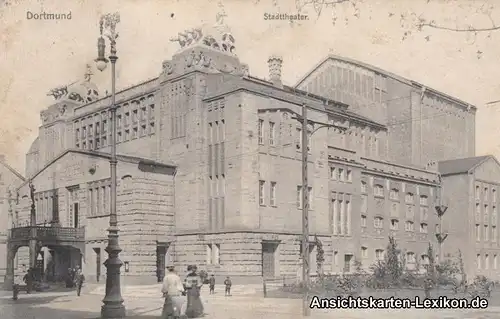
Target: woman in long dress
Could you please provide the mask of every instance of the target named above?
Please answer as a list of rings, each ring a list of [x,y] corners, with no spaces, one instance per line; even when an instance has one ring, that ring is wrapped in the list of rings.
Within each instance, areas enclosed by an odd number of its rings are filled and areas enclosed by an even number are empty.
[[[203,304],[200,297],[200,291],[203,284],[202,280],[197,272],[197,266],[193,265],[188,267],[188,274],[185,280],[185,288],[187,292],[187,305],[185,314],[189,318],[198,318],[203,316],[204,312]]]

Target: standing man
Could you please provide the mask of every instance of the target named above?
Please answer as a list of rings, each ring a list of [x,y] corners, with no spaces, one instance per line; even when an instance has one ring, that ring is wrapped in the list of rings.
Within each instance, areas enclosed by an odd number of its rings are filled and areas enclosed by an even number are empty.
[[[215,278],[213,274],[212,274],[209,280],[210,294],[214,294],[215,284]]]
[[[180,318],[185,297],[183,297],[185,293],[184,287],[181,278],[176,274],[173,266],[169,265],[167,268],[167,273],[163,280],[162,292],[165,299],[161,318],[163,319]]]
[[[231,288],[232,284],[231,280],[229,276],[227,276],[224,282],[225,288],[225,296],[231,296]]]

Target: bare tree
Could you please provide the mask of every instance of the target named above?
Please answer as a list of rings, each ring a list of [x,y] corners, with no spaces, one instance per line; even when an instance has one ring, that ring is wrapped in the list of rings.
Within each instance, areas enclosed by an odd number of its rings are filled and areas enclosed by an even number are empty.
[[[486,23],[481,26],[469,24],[459,24],[453,25],[427,18],[424,12],[388,12],[388,18],[393,19],[399,19],[402,35],[401,40],[404,41],[416,34],[421,34],[426,41],[431,41],[431,36],[425,32],[428,29],[459,33],[466,35],[469,44],[475,44],[479,35],[483,35],[487,38],[491,38],[491,33],[500,30],[500,24],[496,23],[493,17],[495,7],[490,1],[484,0],[483,1],[473,0],[465,1],[455,0],[440,1],[440,5],[457,6],[481,18],[480,20]],[[333,25],[343,22],[346,26],[351,20],[360,18],[363,3],[367,0],[296,0],[296,8],[300,12],[308,8],[312,8],[318,18],[327,11],[331,12]],[[479,60],[482,56],[483,52],[478,49],[476,53]],[[341,20],[337,13],[341,11],[346,12]],[[428,5],[432,0],[427,0]],[[273,4],[278,2],[273,0]]]

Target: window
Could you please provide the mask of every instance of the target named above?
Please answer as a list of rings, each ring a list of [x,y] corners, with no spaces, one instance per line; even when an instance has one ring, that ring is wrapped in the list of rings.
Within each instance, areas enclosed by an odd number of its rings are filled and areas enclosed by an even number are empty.
[[[302,186],[297,186],[297,208],[302,209]],[[313,209],[313,191],[312,187],[308,187],[308,200],[309,208],[312,209]]]
[[[264,143],[264,135],[263,131],[264,121],[261,119],[259,119],[258,124],[258,141],[259,145],[263,145]]]
[[[476,258],[477,269],[481,269],[481,256],[482,255],[478,254],[477,253]]]
[[[366,225],[366,217],[365,215],[361,215],[361,227],[366,227],[367,223]]]
[[[428,218],[428,208],[426,207],[421,207],[420,210],[420,219],[423,220],[427,220]]]
[[[405,198],[406,203],[411,204],[415,203],[414,202],[414,197],[413,193],[406,193]]]
[[[392,230],[398,230],[399,224],[398,220],[396,219],[391,219],[391,223],[390,228]]]
[[[487,201],[488,199],[488,188],[485,187],[484,190],[484,201]]]
[[[416,262],[415,258],[415,254],[412,252],[407,252],[406,255],[406,259],[407,263],[412,263],[412,264]]]
[[[367,191],[367,186],[366,182],[362,181],[361,184],[361,191],[362,193],[366,193]]]
[[[496,226],[492,226],[492,240],[493,242],[497,242],[497,233]]]
[[[424,195],[420,196],[420,205],[423,206],[427,206],[428,204],[428,197]]]
[[[492,200],[495,204],[497,200],[497,196],[496,189],[492,189]]]
[[[414,231],[414,223],[411,221],[406,221],[405,226],[405,230],[408,231]]]
[[[484,225],[484,240],[487,241],[489,240],[489,232],[488,225]]]
[[[348,178],[346,178],[348,182],[352,182],[352,171],[349,169],[348,168],[346,173],[347,175],[346,177]]]
[[[273,122],[269,122],[269,145],[274,146],[275,144],[275,123]]]
[[[265,205],[265,181],[260,180],[259,183],[259,204],[261,205]]]
[[[475,208],[476,217],[479,218],[481,211],[480,204],[478,203],[476,203],[476,210]]]
[[[384,195],[384,193],[383,186],[379,185],[375,185],[374,190],[374,195],[379,197],[383,197]]]
[[[336,180],[337,180],[336,169],[335,167],[331,167],[330,170],[330,175],[331,179]]]
[[[427,233],[428,231],[428,225],[425,223],[421,223],[420,226],[420,232],[423,233]]]
[[[481,225],[477,224],[475,226],[476,237],[476,241],[480,241],[481,239],[481,235],[480,226]]]
[[[384,250],[380,249],[376,249],[375,252],[375,256],[376,260],[379,260],[380,261],[384,259]]]
[[[381,217],[375,217],[374,222],[374,228],[380,229],[383,228],[383,218]]]
[[[390,199],[393,200],[398,200],[399,195],[399,191],[396,189],[391,189],[390,194]]]
[[[344,169],[340,168],[338,170],[338,180],[343,182],[344,181],[345,181]]]
[[[297,148],[299,151],[302,147],[302,130],[299,128],[296,129],[297,141]]]
[[[277,206],[276,203],[276,182],[271,182],[270,187],[270,205],[274,207]]]
[[[489,255],[487,254],[485,255],[485,259],[484,263],[485,269],[489,269]]]
[[[475,194],[476,200],[479,200],[480,198],[480,187],[478,186],[476,186],[476,190]]]
[[[361,247],[361,258],[365,259],[368,258],[368,251],[367,247]]]

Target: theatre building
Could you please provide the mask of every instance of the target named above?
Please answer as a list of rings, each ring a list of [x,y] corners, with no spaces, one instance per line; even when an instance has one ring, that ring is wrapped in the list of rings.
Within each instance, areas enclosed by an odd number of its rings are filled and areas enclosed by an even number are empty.
[[[284,85],[281,80],[282,58],[275,56],[268,58],[269,78],[265,80],[250,76],[248,67],[234,53],[234,39],[229,33],[211,28],[192,31],[192,42],[180,41],[181,49],[161,65],[159,76],[117,92],[118,214],[124,282],[154,282],[162,278],[166,263],[172,262],[180,268],[192,263],[217,276],[231,276],[234,282],[258,282],[264,277],[295,276],[299,268],[302,219],[301,204],[301,125],[294,116],[300,114],[304,104],[308,109],[310,142],[309,146],[310,244],[312,273],[316,271],[317,237],[323,245],[325,256],[323,272],[352,272],[357,260],[366,268],[382,257],[390,234],[398,239],[409,267],[425,263],[428,243],[436,244],[435,233],[438,222],[433,209],[439,199],[439,172],[420,164],[429,159],[421,146],[424,142],[412,137],[405,140],[409,153],[394,145],[394,133],[384,117],[372,117],[322,92],[307,92]],[[31,216],[30,181],[33,185],[38,237],[37,258],[42,268],[55,277],[63,276],[68,267],[81,264],[88,280],[103,280],[110,194],[109,157],[109,96],[101,96],[88,71],[83,81],[51,91],[56,101],[41,113],[42,123],[38,137],[27,154],[27,182],[19,188],[15,207],[18,225],[25,225]],[[11,230],[13,247],[7,262],[13,268],[11,260],[15,250],[20,259],[28,261],[26,229],[18,227]],[[377,87],[365,87],[367,97],[378,94]],[[461,104],[456,114],[469,119]],[[432,160],[439,160],[456,150],[451,149]],[[458,155],[471,153],[469,143]],[[446,140],[431,142],[446,145]],[[328,129],[318,127],[329,123]]]

